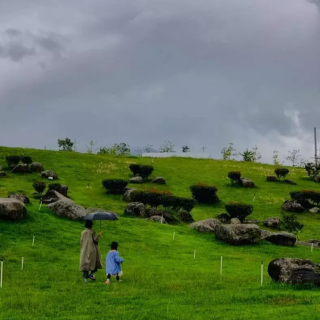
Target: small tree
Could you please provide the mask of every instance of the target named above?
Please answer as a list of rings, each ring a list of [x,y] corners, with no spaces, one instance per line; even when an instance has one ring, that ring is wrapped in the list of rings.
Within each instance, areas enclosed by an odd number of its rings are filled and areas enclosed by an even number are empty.
[[[107,179],[102,181],[102,185],[107,189],[107,193],[109,194],[118,195],[123,194],[125,190],[125,188],[128,184],[128,181],[127,181],[123,179]]]
[[[284,162],[281,162],[279,156],[279,152],[276,150],[274,150],[273,153],[273,164],[277,166],[283,165],[281,164]]]
[[[29,165],[32,163],[32,158],[29,156],[23,155],[21,158],[22,163]]]
[[[18,165],[21,159],[21,157],[19,156],[6,156],[6,158],[5,159],[8,165],[8,166],[10,169],[13,168]]]
[[[73,147],[75,143],[70,140],[72,139],[68,138],[64,138],[66,139],[58,139],[58,145],[60,149],[61,147],[63,151],[73,151]]]
[[[247,149],[242,153],[238,153],[243,157],[243,161],[250,162],[256,162],[261,159],[261,155],[258,149],[257,145],[251,150]]]
[[[310,163],[305,163],[304,168],[305,166],[305,170],[306,170],[309,177],[314,178],[319,174],[320,170],[320,163],[316,165],[315,163],[309,162]]]
[[[114,147],[115,147],[117,151],[117,155],[122,156],[127,156],[131,154],[130,146],[128,144],[124,143],[119,143],[121,144],[115,144]]]
[[[183,153],[187,153],[191,151],[190,150],[189,146],[182,146],[182,151]]]
[[[175,152],[174,149],[175,145],[171,142],[169,141],[165,141],[160,147],[160,152],[163,153],[171,153]]]
[[[154,145],[145,145],[147,146],[143,147],[142,152],[145,153],[155,153],[159,151],[157,150],[152,146]]]
[[[40,181],[35,181],[32,186],[34,186],[32,187],[36,190],[34,191],[37,191],[39,196],[41,196],[44,191],[46,187],[46,184],[44,182]]]
[[[290,171],[286,168],[276,168],[278,169],[274,169],[276,170],[274,171],[278,179],[280,180],[280,178],[281,178],[285,179],[287,175],[288,175]]]
[[[296,215],[292,213],[288,213],[282,212],[282,220],[283,228],[287,231],[296,235],[298,235],[299,232],[302,232],[304,225],[299,222]]]
[[[225,205],[225,208],[231,219],[232,218],[237,218],[241,221],[244,221],[246,217],[250,215],[253,211],[253,207],[252,205],[236,202],[230,202]]]
[[[89,145],[86,145],[87,150],[86,153],[91,154],[95,153],[94,152],[94,147],[97,143],[98,142],[94,142],[92,139],[89,143]]]
[[[293,167],[294,167],[298,164],[300,159],[301,159],[300,150],[292,150],[294,151],[289,151],[289,155],[285,158],[286,160],[291,162]]]
[[[108,155],[115,156],[117,155],[117,150],[116,146],[109,147],[105,146],[106,147],[100,147],[99,152],[98,150],[98,154]]]
[[[224,161],[225,160],[235,160],[235,157],[238,155],[235,148],[233,147],[233,143],[229,143],[229,146],[222,149],[221,152]]]

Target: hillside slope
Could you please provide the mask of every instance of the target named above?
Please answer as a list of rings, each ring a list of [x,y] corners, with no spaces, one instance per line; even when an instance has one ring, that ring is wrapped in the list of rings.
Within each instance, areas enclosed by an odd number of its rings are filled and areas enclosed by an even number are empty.
[[[263,242],[256,246],[232,247],[219,242],[211,235],[200,234],[183,225],[168,226],[149,222],[140,219],[121,217],[119,221],[102,223],[103,237],[100,244],[102,257],[108,252],[110,241],[119,241],[119,250],[125,261],[123,267],[124,275],[122,283],[112,283],[109,288],[103,284],[104,271],[97,272],[98,283],[84,284],[78,271],[79,255],[79,236],[84,227],[81,223],[55,217],[44,205],[39,213],[37,200],[33,198],[32,180],[40,178],[36,175],[10,175],[0,180],[0,197],[7,197],[9,192],[22,192],[31,198],[32,204],[27,207],[29,214],[27,220],[17,223],[0,221],[0,255],[5,256],[4,285],[0,292],[0,319],[6,319],[207,319],[313,319],[318,319],[319,305],[318,290],[284,286],[272,283],[267,274],[267,265],[272,259],[286,256],[304,258],[320,261],[320,249],[310,252],[310,248],[301,247],[287,248]],[[298,186],[267,183],[264,176],[272,174],[274,167],[265,165],[208,160],[172,159],[155,159],[153,176],[164,176],[168,184],[158,188],[172,191],[176,195],[190,197],[189,185],[199,182],[217,185],[221,203],[216,206],[196,206],[192,212],[196,221],[214,216],[224,211],[224,203],[233,200],[252,202],[255,194],[254,211],[250,218],[261,220],[266,217],[279,216],[281,204],[291,191],[302,189],[317,189],[317,184],[306,179],[303,170],[295,169],[288,177],[297,182]],[[36,150],[24,150],[34,160],[42,163],[46,169],[55,170],[59,176],[59,182],[69,185],[69,194],[75,202],[86,207],[99,207],[115,211],[121,215],[126,205],[119,196],[107,196],[101,184],[102,179],[110,177],[130,178],[131,174],[128,168],[129,163],[150,164],[151,159],[131,158],[116,158],[94,155]],[[301,239],[317,238],[320,225],[318,214],[304,213],[298,217],[305,225],[304,232],[300,235]],[[240,170],[242,175],[254,180],[259,188],[252,190],[232,187],[226,176],[230,170]],[[21,149],[6,148],[0,147],[0,165],[7,170],[3,157],[10,154],[21,154]],[[265,286],[260,287],[260,264],[263,259],[265,266]],[[221,255],[224,260],[223,275],[219,274]],[[21,271],[21,257],[25,257],[25,270]],[[32,247],[32,236],[36,234],[36,244]],[[152,187],[149,183],[138,188]],[[196,259],[192,256],[196,248]],[[177,233],[173,242],[173,232]]]

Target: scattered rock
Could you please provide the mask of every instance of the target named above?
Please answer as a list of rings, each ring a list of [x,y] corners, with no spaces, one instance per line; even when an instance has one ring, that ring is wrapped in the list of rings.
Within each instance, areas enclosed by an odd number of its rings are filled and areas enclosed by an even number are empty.
[[[66,185],[62,185],[60,189],[60,192],[63,196],[68,197],[68,186]]]
[[[185,210],[181,210],[178,214],[178,216],[180,219],[181,220],[184,222],[192,222],[194,221],[193,216],[189,212]]]
[[[241,223],[246,224],[258,224],[261,222],[259,220],[249,219],[247,220],[245,220]]]
[[[240,179],[240,185],[241,185],[247,188],[254,188],[255,186],[254,182],[247,178],[243,178],[245,177],[241,178]]]
[[[132,201],[131,196],[131,194],[135,191],[137,190],[134,188],[130,188],[126,190],[123,197],[123,200],[127,202],[131,202]]]
[[[311,213],[318,213],[320,209],[317,207],[315,207],[311,209],[308,211]]]
[[[58,178],[57,174],[56,173],[56,172],[48,170],[44,170],[46,171],[41,172],[41,177],[49,179],[47,178],[53,178],[55,180],[59,179]]]
[[[272,182],[278,182],[279,181],[276,176],[267,176],[267,181]]]
[[[32,171],[31,170],[27,164],[19,164],[13,168],[11,172],[12,173],[32,173]]]
[[[230,222],[230,217],[228,213],[222,213],[217,216],[219,220],[223,223],[227,223]]]
[[[297,183],[295,183],[295,182],[291,180],[286,179],[283,181],[287,184],[293,185],[297,185]]]
[[[33,172],[40,173],[44,171],[44,168],[42,164],[38,162],[35,162],[31,164],[30,167],[31,171]]]
[[[147,217],[158,216],[163,216],[166,220],[168,223],[177,222],[177,220],[175,219],[171,213],[162,210],[158,210],[154,208],[151,208],[146,210],[146,215]]]
[[[82,207],[81,206],[76,204],[71,200],[64,197],[65,198],[58,201],[52,203],[47,206],[54,214],[60,217],[65,217],[72,220],[83,220],[83,219],[86,215],[86,210]]]
[[[232,245],[242,245],[255,244],[259,242],[261,238],[261,230],[254,224],[250,225],[238,224],[231,224],[229,225],[218,225],[215,230],[216,238]]]
[[[286,284],[295,285],[309,284],[317,286],[320,286],[320,268],[319,264],[313,263],[311,260],[305,259],[279,258],[281,259],[276,259],[270,262],[268,268],[268,274],[274,281]]]
[[[263,221],[263,225],[269,228],[274,229],[280,229],[280,225],[281,221],[280,218],[274,217],[270,217],[272,218],[268,218]]]
[[[11,198],[0,198],[0,219],[16,221],[16,220],[20,220],[26,217],[27,215],[27,211],[25,206],[24,203],[19,200]]]
[[[261,229],[261,240],[265,240],[269,235],[270,237],[271,232],[267,230]]]
[[[191,224],[190,223],[190,227],[204,233],[215,233],[215,230],[218,225],[221,225],[220,221],[219,221],[215,219],[208,219],[206,220],[198,221]]]
[[[240,220],[237,218],[232,218],[230,221],[231,224],[241,224]]]
[[[144,181],[142,177],[138,176],[133,178],[132,177],[129,181],[130,183],[134,183],[139,184],[143,183],[143,181]]]
[[[6,177],[7,176],[6,172],[2,171],[0,171],[0,177]]]
[[[162,184],[166,184],[166,180],[162,177],[157,177],[153,179],[152,182],[153,183]]]
[[[143,203],[135,202],[131,202],[133,203],[130,203],[126,206],[124,214],[131,215],[139,217],[145,217],[145,207]]]
[[[280,232],[278,233],[271,233],[267,236],[264,239],[267,241],[277,245],[288,246],[294,246],[297,240],[295,235],[287,232]]]
[[[58,192],[54,190],[48,190],[46,194],[42,197],[42,203],[45,204],[50,204],[58,201],[61,200],[68,199]]]
[[[147,220],[157,222],[164,224],[167,224],[167,222],[163,217],[159,216],[153,216],[151,217],[145,220]]]
[[[282,210],[289,212],[299,213],[303,213],[304,212],[304,208],[298,202],[294,200],[286,200],[282,206]]]
[[[7,197],[9,198],[16,199],[24,203],[25,204],[29,204],[30,202],[29,198],[24,195],[18,194],[11,194]]]
[[[315,247],[320,247],[320,240],[312,239],[310,240],[306,240],[305,242],[312,244],[314,244]]]

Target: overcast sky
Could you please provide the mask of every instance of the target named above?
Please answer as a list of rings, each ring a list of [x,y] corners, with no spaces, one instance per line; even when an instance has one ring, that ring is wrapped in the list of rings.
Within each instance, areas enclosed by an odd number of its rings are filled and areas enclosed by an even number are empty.
[[[222,148],[232,141],[239,152],[258,144],[265,162],[270,161],[274,148],[284,155],[288,150],[300,149],[305,159],[313,155],[313,127],[319,125],[320,133],[320,0],[105,0],[70,0],[66,1],[40,0],[0,0],[0,145],[57,149],[57,139],[67,137],[78,140],[78,149],[83,151],[90,140],[97,141],[99,146],[125,142],[134,147],[150,144],[157,146],[166,140],[172,141],[180,152],[181,145],[189,145],[194,152],[200,152],[203,145],[208,153],[219,159]]]

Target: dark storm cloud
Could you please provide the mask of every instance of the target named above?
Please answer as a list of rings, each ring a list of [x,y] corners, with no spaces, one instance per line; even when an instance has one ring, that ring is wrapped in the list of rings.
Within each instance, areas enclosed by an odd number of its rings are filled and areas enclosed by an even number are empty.
[[[23,132],[36,126],[43,135],[29,130],[29,136],[18,135],[0,143],[41,147],[45,145],[56,147],[56,138],[67,136],[77,139],[83,146],[91,140],[98,140],[100,145],[124,141],[135,147],[149,144],[158,145],[165,140],[173,140],[177,146],[189,143],[196,152],[204,145],[208,147],[208,151],[218,157],[222,148],[232,140],[241,150],[262,141],[264,150],[285,145],[289,148],[296,148],[296,143],[306,144],[309,138],[307,133],[320,115],[320,22],[316,7],[305,0],[223,0],[213,1],[205,0],[180,2],[176,0],[149,1],[135,0],[117,2],[97,0],[89,1],[69,1],[61,7],[48,4],[39,6],[40,0],[30,0],[27,5],[21,0],[13,0],[5,4],[0,4],[0,18],[5,22],[8,39],[0,39],[0,56],[9,57],[5,46],[20,43],[21,48],[12,56],[24,63],[18,69],[7,60],[0,61],[0,69],[5,70],[8,79],[0,89],[1,108],[11,120],[0,119],[0,137],[14,124]],[[29,54],[21,49],[34,48],[33,59],[24,59]],[[22,22],[17,15],[26,17]],[[73,16],[67,15],[72,10]]]

